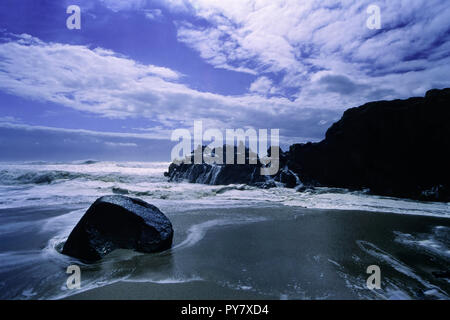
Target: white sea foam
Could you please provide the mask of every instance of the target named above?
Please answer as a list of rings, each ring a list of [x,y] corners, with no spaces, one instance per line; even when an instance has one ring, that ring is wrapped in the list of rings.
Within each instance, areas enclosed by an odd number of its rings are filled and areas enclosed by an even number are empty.
[[[178,250],[182,248],[190,247],[196,244],[203,239],[207,231],[213,227],[229,225],[251,223],[258,222],[266,220],[263,218],[238,218],[234,219],[217,219],[208,221],[198,224],[191,226],[188,230],[186,239],[179,244],[175,246],[172,250]]]
[[[395,232],[396,236],[395,241],[418,249],[423,250],[434,255],[450,261],[450,228],[442,226],[434,227],[431,233],[419,234],[407,234],[399,232]]]
[[[360,240],[357,243],[361,250],[362,250],[374,257],[390,265],[397,271],[401,273],[405,276],[410,278],[416,281],[420,284],[426,289],[427,295],[432,295],[436,298],[441,299],[448,299],[449,297],[440,289],[421,277],[408,266],[402,262],[395,258],[385,251],[379,248],[373,244],[369,242]]]
[[[237,206],[281,204],[288,206],[322,209],[356,210],[442,217],[450,217],[450,203],[432,203],[369,195],[361,192],[349,192],[348,190],[332,188],[318,188],[314,191],[298,192],[294,189],[276,188],[265,190],[243,185],[218,186],[184,183],[169,183],[163,173],[167,170],[169,163],[121,162],[99,162],[90,160],[71,163],[18,163],[10,164],[0,163],[0,191],[2,195],[0,202],[0,208],[13,208],[29,206],[68,205],[87,205],[102,195],[115,193],[138,197],[155,204],[175,210],[193,209],[208,206],[212,207]]]
[[[198,281],[203,281],[204,279],[200,277],[185,277],[187,278],[179,277],[168,277],[170,278],[158,279],[150,279],[132,278],[128,278],[123,280],[125,282],[150,283],[161,284],[173,284],[186,283]]]
[[[18,269],[24,266],[39,262],[40,258],[39,256],[40,252],[39,250],[34,250],[30,251],[19,251],[15,252],[9,251],[11,252],[0,253],[0,272],[5,272],[13,270]]]

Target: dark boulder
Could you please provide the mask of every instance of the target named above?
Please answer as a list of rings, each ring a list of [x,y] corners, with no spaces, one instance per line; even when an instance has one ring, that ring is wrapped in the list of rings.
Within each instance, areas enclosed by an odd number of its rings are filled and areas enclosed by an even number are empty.
[[[256,164],[250,164],[250,157],[256,156],[247,148],[245,146],[245,164],[208,164],[206,163],[194,164],[194,154],[191,155],[190,160],[190,164],[185,163],[177,164],[173,163],[169,166],[169,170],[165,174],[169,179],[169,181],[187,181],[191,183],[199,183],[213,185],[247,184],[250,185],[262,185],[266,183],[268,178],[259,174],[262,166],[258,158]],[[216,152],[223,152],[223,161],[224,163],[227,156],[227,149],[225,145]],[[234,146],[234,155],[235,163],[237,163],[238,148]],[[202,153],[206,147],[203,146]]]
[[[94,202],[72,231],[63,248],[62,253],[87,262],[97,261],[115,249],[132,249],[141,252],[149,253],[162,251],[170,248],[172,244],[173,232],[172,225],[168,218],[156,207],[141,200],[118,195],[101,197]]]
[[[174,163],[170,164],[168,171],[163,174],[173,182],[187,181],[191,183],[199,183],[213,185],[245,184],[266,189],[274,188],[281,185],[290,188],[294,188],[301,183],[295,173],[285,166],[287,160],[286,154],[279,148],[279,164],[280,170],[272,176],[261,175],[260,173],[263,166],[257,154],[250,151],[249,148],[245,147],[245,164],[208,164],[204,163],[198,164],[194,164],[194,154],[191,155],[191,164],[183,163],[178,164]],[[250,158],[252,154],[257,160],[255,164],[251,164]],[[235,163],[238,150],[236,146],[234,149]],[[226,157],[226,145],[220,150],[224,150],[224,160]],[[270,148],[268,151],[270,157]]]

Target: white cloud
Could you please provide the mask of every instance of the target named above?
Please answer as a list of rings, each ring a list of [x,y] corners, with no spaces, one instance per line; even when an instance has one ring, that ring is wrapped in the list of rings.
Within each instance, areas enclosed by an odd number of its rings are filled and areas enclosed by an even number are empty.
[[[20,123],[20,119],[15,118],[17,117],[7,116],[0,116],[0,126],[3,123]]]
[[[63,106],[112,118],[144,117],[162,125],[144,131],[155,136],[167,138],[172,128],[191,127],[194,120],[203,120],[206,127],[235,128],[252,126],[256,128],[280,128],[287,139],[299,140],[320,138],[326,128],[344,109],[357,106],[371,100],[401,98],[423,94],[427,89],[450,87],[450,44],[448,26],[450,19],[450,7],[444,2],[435,0],[399,1],[379,1],[382,11],[382,31],[366,29],[367,15],[365,9],[372,1],[328,1],[210,0],[173,0],[163,2],[167,10],[177,10],[201,19],[176,22],[178,39],[196,50],[205,61],[216,67],[256,75],[247,95],[229,96],[194,90],[184,83],[187,78],[168,68],[143,64],[105,49],[45,42],[26,34],[0,44],[0,90],[32,99],[53,102]],[[136,10],[146,13],[146,1],[103,0],[111,10]],[[160,11],[151,11],[155,16]],[[277,97],[266,97],[276,93]]]
[[[85,136],[108,138],[132,139],[149,140],[170,140],[170,131],[157,128],[148,129],[148,133],[131,133],[111,132],[97,131],[82,129],[70,129],[54,127],[42,126],[17,123],[14,121],[8,122],[6,118],[5,121],[0,121],[0,128],[12,129],[31,132],[36,131],[42,132],[74,134]]]
[[[317,85],[312,82],[325,74],[347,77],[350,81],[371,87],[360,100],[361,92],[355,91],[354,100],[327,92],[320,93],[334,97],[324,101],[332,101],[341,108],[350,106],[373,97],[374,92],[394,92],[398,98],[424,92],[433,87],[450,86],[450,78],[444,80],[441,74],[450,72],[448,57],[450,46],[450,36],[448,26],[450,19],[450,7],[447,2],[438,0],[395,1],[381,0],[376,3],[381,7],[382,31],[370,30],[366,27],[367,14],[365,9],[374,2],[370,0],[357,1],[353,0],[344,1],[332,0],[323,1],[309,0],[300,1],[248,0],[186,0],[176,2],[189,9],[192,15],[206,20],[210,24],[200,26],[184,23],[178,23],[178,39],[198,51],[208,63],[216,67],[262,75],[272,72],[283,77],[279,89],[298,88],[298,98],[311,100],[312,96],[305,96],[305,92],[312,93]],[[390,98],[390,94],[379,98]]]
[[[143,8],[146,4],[148,0],[100,0],[103,4],[111,10],[116,12],[119,11],[124,10],[139,9]]]
[[[109,147],[117,148],[118,147],[137,147],[139,146],[135,143],[119,142],[111,142],[107,141],[109,142],[105,142],[105,146],[106,145]]]
[[[274,0],[160,0],[153,2],[162,5],[167,9],[195,18],[176,22],[178,40],[196,50],[205,61],[215,67],[255,75],[256,79],[248,92],[264,94],[256,90],[259,78],[263,77],[275,83],[270,90],[293,100],[305,107],[319,107],[343,109],[355,106],[374,99],[404,98],[413,95],[423,95],[427,89],[450,87],[449,66],[450,35],[448,25],[450,18],[450,7],[447,2],[438,0],[393,1],[380,0],[375,3],[381,8],[382,30],[368,30],[365,23],[369,17],[366,11],[368,6],[374,4],[373,0],[328,0],[324,1],[310,0],[296,1]],[[338,84],[337,79],[348,79],[347,85],[355,84],[352,90],[343,83]],[[331,77],[335,77],[334,85],[329,81]]]
[[[166,161],[170,161],[170,151],[171,144],[169,135],[160,132],[156,129],[144,134],[109,132],[103,132],[79,129],[70,129],[42,126],[36,126],[24,124],[4,123],[0,122],[0,147],[4,152],[0,153],[0,159],[9,161],[18,159],[53,160],[100,159],[109,160]]]
[[[159,9],[147,9],[145,10],[144,11],[145,17],[150,20],[158,20],[162,18],[163,16],[162,11]]]
[[[272,88],[273,88],[273,84],[271,80],[266,77],[263,76],[258,78],[252,83],[250,87],[250,91],[253,92],[264,94],[266,94],[270,93]]]
[[[226,36],[226,32],[220,29],[206,28],[208,29],[197,29],[191,24],[187,23],[179,24],[178,33],[178,39],[183,42],[187,43],[199,52],[201,57],[215,67],[224,69],[256,75],[257,72],[245,66],[244,55],[246,61],[251,58],[249,55],[235,54],[233,50],[239,46],[233,39],[222,39]]]
[[[191,128],[194,120],[203,120],[205,127],[232,128],[251,127],[260,128],[284,128],[282,134],[289,136],[317,137],[323,134],[322,129],[316,127],[319,118],[336,116],[336,112],[321,107],[315,110],[304,108],[300,103],[279,97],[266,98],[255,94],[236,96],[227,96],[194,90],[183,84],[177,72],[166,68],[141,64],[108,50],[56,43],[47,43],[35,38],[23,35],[17,39],[0,44],[0,89],[15,95],[37,100],[56,103],[60,105],[110,118],[143,117],[163,125],[167,134],[170,129],[182,127]],[[314,125],[306,123],[311,119]]]

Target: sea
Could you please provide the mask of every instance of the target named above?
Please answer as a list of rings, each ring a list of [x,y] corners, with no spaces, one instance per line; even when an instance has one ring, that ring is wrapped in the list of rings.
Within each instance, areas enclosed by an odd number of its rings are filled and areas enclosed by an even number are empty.
[[[111,291],[117,298],[182,299],[199,298],[304,299],[450,299],[450,203],[425,202],[372,195],[367,191],[352,191],[334,188],[318,188],[301,192],[286,188],[260,189],[245,185],[216,186],[169,181],[164,175],[170,163],[158,162],[112,162],[85,160],[65,163],[55,162],[22,162],[0,163],[0,299],[62,299],[74,297],[102,299],[111,298]],[[173,248],[163,253],[145,254],[128,250],[116,250],[97,263],[87,264],[62,254],[60,250],[71,231],[92,203],[100,196],[116,194],[139,198],[156,206],[171,220],[174,228]],[[75,264],[81,268],[81,284],[79,289],[69,289],[67,267]],[[381,288],[369,288],[367,282],[371,274],[366,270],[373,265],[380,267]],[[130,289],[120,291],[106,290],[120,283]]]

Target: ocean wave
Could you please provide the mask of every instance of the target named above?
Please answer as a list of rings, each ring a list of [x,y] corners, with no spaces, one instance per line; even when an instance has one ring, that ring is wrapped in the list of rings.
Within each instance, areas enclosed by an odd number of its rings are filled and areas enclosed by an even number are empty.
[[[280,202],[287,206],[300,207],[315,209],[350,210],[390,213],[411,215],[430,216],[444,218],[450,218],[450,203],[436,202],[422,202],[413,200],[379,196],[367,194],[366,192],[351,192],[345,189],[323,188],[316,188],[315,190],[304,192],[283,191],[283,197],[280,196]],[[275,190],[268,190],[273,193],[278,193],[281,191]]]
[[[131,183],[136,181],[136,178],[130,175],[123,175],[119,173],[109,173],[105,174],[95,173],[88,173],[64,171],[43,171],[35,172],[31,171],[27,172],[18,172],[3,170],[0,173],[0,184],[7,185],[20,185],[31,184],[40,185],[51,184],[66,181],[79,179],[104,182],[108,182]]]
[[[68,172],[62,171],[54,171],[52,172],[43,172],[45,173],[37,172],[29,172],[22,174],[17,177],[13,177],[13,181],[22,184],[49,184],[55,182],[59,180],[70,180],[84,177],[85,175],[77,173]]]
[[[242,184],[240,185],[236,185],[224,186],[214,190],[213,192],[216,194],[222,194],[229,191],[235,190],[240,191],[249,190],[253,190],[256,188],[246,185]]]
[[[74,164],[87,165],[96,164],[100,162],[99,160],[95,160],[89,159],[87,160],[83,160],[71,162]]]
[[[139,197],[149,197],[154,195],[154,192],[150,191],[138,191],[125,188],[117,187],[112,187],[112,189],[111,189],[113,194],[123,195],[127,195]],[[165,198],[164,195],[161,195],[157,198],[163,199]]]
[[[231,206],[252,204],[257,205],[270,205],[277,204],[314,209],[353,210],[445,217],[450,218],[450,203],[441,203],[423,202],[403,199],[375,196],[363,191],[357,192],[336,188],[321,188],[307,189],[302,192],[279,187],[266,190],[242,184],[221,186],[169,182],[163,174],[169,163],[127,162],[99,162],[95,160],[84,160],[76,162],[51,164],[43,162],[35,165],[20,163],[10,164],[0,163],[0,186],[3,196],[0,204],[1,208],[24,206],[71,203],[75,201],[82,203],[91,202],[94,197],[112,193],[144,198],[149,201],[161,200],[179,207],[176,202],[182,201],[189,202],[190,208],[197,206],[225,204]]]
[[[195,187],[191,184],[187,184],[188,188],[178,188],[182,185],[178,183],[172,185],[168,184],[165,186],[162,185],[156,186],[151,190],[142,190],[142,188],[137,188],[136,186],[133,188],[115,185],[111,188],[112,194],[127,195],[141,197],[151,197],[159,199],[178,199],[182,198],[189,199],[198,199],[217,196],[215,195],[221,195],[234,190],[238,191],[251,190],[256,188],[245,185],[215,186],[206,186],[206,188],[199,187]]]

